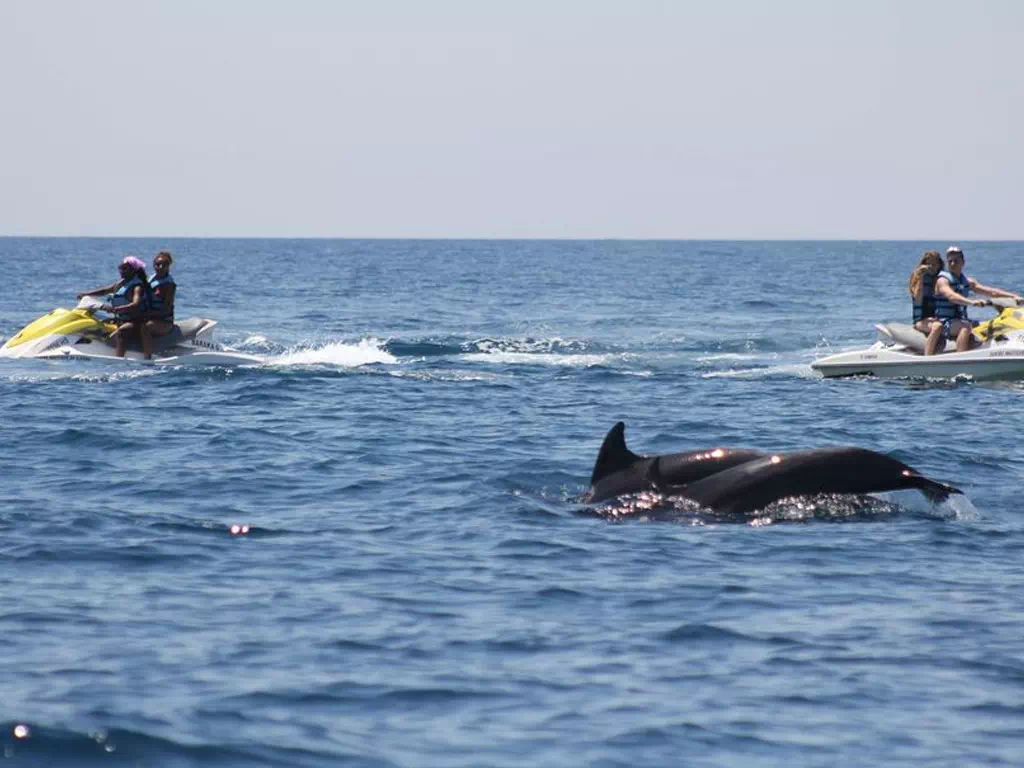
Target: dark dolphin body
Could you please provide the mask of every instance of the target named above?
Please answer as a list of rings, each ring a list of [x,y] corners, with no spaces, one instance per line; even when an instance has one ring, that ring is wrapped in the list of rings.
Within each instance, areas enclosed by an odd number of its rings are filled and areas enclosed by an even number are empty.
[[[657,456],[638,456],[626,447],[623,422],[617,422],[608,433],[601,447],[593,470],[590,489],[583,499],[587,502],[597,502],[624,494],[650,490],[668,494],[685,494],[684,489],[689,484],[728,469],[763,456],[760,451],[728,448],[712,448],[689,452]]]
[[[681,494],[705,507],[721,513],[743,513],[758,510],[781,498],[822,494],[857,494],[906,489],[918,489],[932,502],[942,501],[952,494],[962,494],[961,490],[923,476],[910,467],[885,455],[865,449],[848,447],[821,449],[764,456],[724,470],[688,485]]]

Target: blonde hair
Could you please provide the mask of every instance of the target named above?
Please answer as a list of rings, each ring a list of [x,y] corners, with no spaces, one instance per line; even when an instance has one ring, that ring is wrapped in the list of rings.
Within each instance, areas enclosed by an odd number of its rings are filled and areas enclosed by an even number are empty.
[[[930,267],[934,267],[936,273],[940,271],[945,267],[941,255],[936,251],[927,251],[922,256],[917,267],[912,272],[909,280],[908,287],[911,297],[916,297],[920,288],[924,275],[928,272]]]

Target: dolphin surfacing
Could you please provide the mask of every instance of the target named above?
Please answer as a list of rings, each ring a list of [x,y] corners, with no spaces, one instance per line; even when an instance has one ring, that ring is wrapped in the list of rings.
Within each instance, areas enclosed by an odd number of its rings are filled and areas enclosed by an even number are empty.
[[[881,453],[857,447],[841,447],[772,454],[750,449],[714,448],[675,454],[643,456],[634,453],[626,447],[623,422],[618,422],[609,431],[598,453],[585,502],[594,503],[625,494],[646,491],[682,496],[716,512],[727,514],[741,514],[756,511],[782,498],[823,494],[859,494],[908,489],[918,489],[933,503],[943,501],[951,495],[963,493],[960,489],[926,477],[907,465]]]
[[[627,448],[624,435],[625,425],[621,420],[610,429],[600,449],[591,478],[591,487],[583,499],[590,504],[625,494],[651,490],[669,494],[685,494],[685,489],[689,484],[765,455],[761,451],[732,448],[709,448],[683,453],[649,456],[639,456]]]
[[[764,456],[724,470],[688,485],[681,494],[705,507],[721,513],[743,513],[756,511],[779,499],[794,496],[810,496],[818,494],[858,494],[907,489],[918,489],[933,503],[943,501],[953,494],[962,494],[962,490],[924,476],[912,468],[883,454],[862,448],[844,447],[812,450]]]

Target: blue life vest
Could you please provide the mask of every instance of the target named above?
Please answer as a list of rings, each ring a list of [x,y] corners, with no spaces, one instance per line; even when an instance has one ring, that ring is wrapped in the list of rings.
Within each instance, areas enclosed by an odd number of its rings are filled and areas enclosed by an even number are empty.
[[[143,299],[141,305],[134,310],[129,314],[133,317],[148,310],[148,295],[147,286],[137,274],[129,280],[123,283],[111,297],[109,302],[114,308],[119,307],[126,306],[132,303],[135,287],[143,287]],[[118,313],[123,316],[126,313]]]
[[[925,318],[936,316],[936,299],[934,291],[936,276],[926,272],[921,279],[921,292],[920,303],[913,301],[913,322],[915,323]]]
[[[960,318],[967,319],[967,311],[966,306],[953,303],[940,294],[934,296],[936,317],[943,320]],[[945,278],[955,292],[966,298],[970,295],[970,286],[967,276],[962,273],[957,279],[947,269],[939,273],[939,278]]]
[[[162,278],[155,275],[151,278],[149,283],[152,293],[150,301],[150,308],[156,318],[173,323],[174,317],[173,301],[168,307],[158,290],[161,286],[170,285],[176,285],[174,280],[169,274]]]

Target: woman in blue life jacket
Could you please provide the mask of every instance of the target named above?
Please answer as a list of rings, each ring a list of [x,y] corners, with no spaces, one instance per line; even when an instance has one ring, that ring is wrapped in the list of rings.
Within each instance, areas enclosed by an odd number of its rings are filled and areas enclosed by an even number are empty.
[[[923,255],[919,263],[910,276],[908,287],[912,300],[913,326],[927,336],[925,351],[926,356],[934,354],[942,337],[943,323],[936,318],[936,309],[934,291],[937,275],[945,268],[941,256],[937,251],[927,251]]]
[[[134,256],[126,256],[119,265],[121,279],[116,283],[89,291],[76,294],[79,299],[83,297],[110,294],[110,302],[102,305],[101,309],[111,313],[119,325],[111,338],[115,340],[117,357],[125,357],[127,338],[139,329],[141,316],[145,314],[149,308],[151,293],[144,262]]]
[[[1018,294],[985,285],[963,273],[965,258],[961,249],[957,246],[950,246],[946,253],[947,269],[939,273],[935,288],[936,316],[942,322],[949,338],[956,340],[956,351],[960,352],[969,350],[973,338],[972,325],[967,315],[967,306],[984,306],[986,301],[969,298],[972,291],[995,298],[1011,298],[1019,303],[1023,300]]]
[[[176,283],[169,273],[173,260],[170,251],[160,251],[153,259],[154,275],[149,284],[152,294],[150,307],[140,327],[143,351],[145,359],[152,359],[152,337],[164,336],[174,329],[174,303],[176,291]]]

